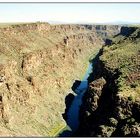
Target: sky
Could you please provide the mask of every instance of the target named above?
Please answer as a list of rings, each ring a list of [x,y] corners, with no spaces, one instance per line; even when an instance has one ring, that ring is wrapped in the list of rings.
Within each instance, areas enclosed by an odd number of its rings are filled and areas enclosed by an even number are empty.
[[[140,23],[140,2],[139,4],[133,3],[105,3],[107,4],[99,3],[63,3],[33,3],[0,3],[0,22],[4,23],[11,22],[34,22],[39,21],[55,23]]]

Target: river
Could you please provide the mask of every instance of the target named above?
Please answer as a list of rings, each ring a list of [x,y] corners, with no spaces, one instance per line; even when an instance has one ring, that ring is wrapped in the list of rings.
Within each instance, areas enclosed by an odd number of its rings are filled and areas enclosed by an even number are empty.
[[[82,103],[82,98],[87,89],[88,85],[88,80],[87,80],[89,76],[92,71],[93,67],[91,66],[94,64],[90,63],[89,63],[88,67],[83,79],[82,80],[79,86],[76,88],[75,92],[76,94],[74,99],[67,113],[67,125],[63,131],[59,133],[58,137],[68,137],[72,135],[78,128],[79,124],[79,112],[80,106]]]

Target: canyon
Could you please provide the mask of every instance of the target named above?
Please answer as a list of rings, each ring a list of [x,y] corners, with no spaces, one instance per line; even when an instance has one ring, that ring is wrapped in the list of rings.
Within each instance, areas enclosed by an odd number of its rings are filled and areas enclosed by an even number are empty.
[[[71,91],[71,86],[75,79],[80,79],[86,70],[87,64],[88,59],[102,46],[103,42],[102,38],[94,31],[89,29],[82,25],[51,25],[47,23],[39,23],[18,24],[12,25],[8,25],[0,28],[0,85],[1,93],[0,91],[1,103],[0,134],[2,136],[46,136],[51,137],[56,135],[66,124],[65,120],[64,120],[62,115],[65,110],[65,98]],[[116,27],[116,31],[118,30]]]
[[[139,27],[126,27],[115,25],[80,25],[76,24],[54,25],[44,22],[38,22],[36,23],[29,23],[8,25],[0,28],[0,105],[0,136],[17,137],[31,137],[35,136],[40,137],[55,137],[67,127],[67,116],[66,112],[70,109],[72,102],[75,98],[75,94],[73,88],[75,81],[79,81],[78,86],[83,79],[89,63],[93,64],[93,69],[91,74],[87,77],[88,82],[87,89],[83,95],[79,113],[79,125],[76,132],[71,135],[78,136],[117,136],[119,129],[124,126],[116,125],[124,119],[131,117],[131,106],[135,106],[138,108],[139,103],[134,101],[133,98],[132,91],[138,98],[139,86],[139,62],[138,64],[139,56]],[[120,69],[130,76],[124,75],[120,78]],[[111,127],[105,123],[108,122],[107,118],[113,122]],[[68,106],[66,103],[67,97],[71,97]],[[126,97],[123,89],[129,89]],[[98,129],[102,127],[101,132],[95,132],[95,129]],[[134,63],[126,64],[131,58]],[[121,116],[117,118],[114,115],[118,116],[117,112]],[[96,64],[93,60],[97,57]],[[126,52],[132,52],[128,56]],[[136,112],[135,117],[138,112],[139,111],[134,109]],[[134,128],[139,129],[135,124]],[[129,72],[130,68],[133,73]],[[134,45],[134,49],[130,47]],[[119,111],[111,111],[115,109]],[[121,91],[117,94],[119,89]],[[124,110],[122,106],[126,108]]]
[[[114,36],[110,41],[110,44],[104,45],[100,52],[98,61],[91,74],[89,78],[89,84],[86,92],[83,98],[83,102],[80,108],[80,113],[79,117],[80,123],[79,128],[74,136],[93,137],[140,137],[140,121],[138,116],[140,115],[140,102],[139,104],[140,98],[140,44],[139,46],[140,40],[140,28],[135,26],[136,27],[122,27],[119,34]]]

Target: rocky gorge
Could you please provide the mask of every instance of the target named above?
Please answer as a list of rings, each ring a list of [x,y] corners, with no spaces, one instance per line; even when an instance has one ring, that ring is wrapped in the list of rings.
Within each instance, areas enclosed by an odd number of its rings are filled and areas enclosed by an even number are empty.
[[[98,62],[93,70],[93,72],[88,79],[89,83],[87,90],[83,98],[83,102],[80,108],[80,114],[79,118],[80,122],[79,128],[74,136],[87,137],[136,137],[140,136],[140,123],[139,118],[140,108],[139,110],[140,105],[139,100],[140,102],[140,44],[139,46],[140,40],[140,27],[121,27],[120,34],[116,35],[110,40],[110,44],[104,45],[100,52],[100,56],[99,57]]]
[[[93,59],[98,51],[100,56],[93,68],[93,74],[90,75],[88,79],[89,82],[88,89],[83,97],[83,102],[80,109],[79,121],[81,122],[75,136],[117,136],[117,134],[123,134],[124,127],[128,132],[132,129],[139,130],[138,121],[134,121],[135,117],[132,117],[132,109],[136,117],[139,110],[131,108],[139,108],[138,102],[134,102],[131,90],[134,89],[135,97],[139,91],[137,84],[139,84],[139,79],[137,78],[139,74],[138,63],[139,49],[138,45],[139,39],[139,27],[123,27],[116,25],[52,25],[48,23],[37,22],[35,23],[9,25],[0,28],[0,103],[1,107],[0,126],[0,136],[19,136],[28,137],[26,136],[55,137],[59,132],[59,131],[66,127],[66,122],[63,114],[65,113],[66,107],[65,100],[68,95],[73,92],[72,86],[75,80],[81,81],[87,67],[89,59]],[[119,91],[118,86],[122,87],[121,83],[126,82],[125,90],[128,86],[132,87],[126,97],[122,89],[120,88],[121,94],[115,94]],[[122,56],[116,57],[120,55],[120,51],[127,51],[133,53],[125,56],[121,59]],[[131,126],[126,123],[122,125],[122,123],[125,119],[128,121],[137,122]],[[131,60],[135,63],[126,64],[129,68],[125,69],[125,62]],[[126,71],[128,75],[123,75],[123,78],[119,78],[120,74]],[[73,93],[69,102],[68,109],[73,99]],[[134,45],[136,49],[132,49],[128,46],[132,46]],[[136,71],[132,74],[129,69]],[[137,80],[136,84],[132,82]],[[138,53],[136,57],[133,55]],[[123,59],[128,57],[128,60]],[[120,66],[122,71],[119,71]],[[122,46],[127,46],[123,48]]]

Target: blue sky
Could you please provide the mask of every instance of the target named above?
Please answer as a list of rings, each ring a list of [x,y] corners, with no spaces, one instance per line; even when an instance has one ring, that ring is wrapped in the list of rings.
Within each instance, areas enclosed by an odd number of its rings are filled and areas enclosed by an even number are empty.
[[[29,4],[25,3],[13,4],[0,3],[0,22],[30,22],[43,21],[47,21],[70,23],[106,23],[121,22],[125,22],[140,23],[140,4],[124,3],[113,3],[108,4],[94,3],[90,4],[86,3],[73,3],[69,4],[55,3],[51,3],[42,4],[36,3]]]

